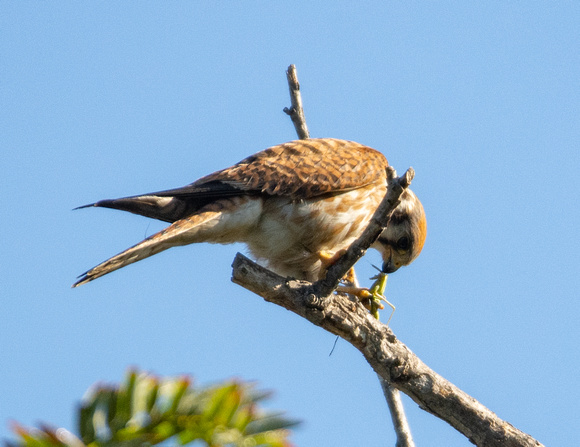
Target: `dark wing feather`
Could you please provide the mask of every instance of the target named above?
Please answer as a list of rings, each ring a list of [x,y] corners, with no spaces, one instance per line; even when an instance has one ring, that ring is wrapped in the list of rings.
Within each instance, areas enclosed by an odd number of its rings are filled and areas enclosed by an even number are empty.
[[[172,223],[187,216],[191,215],[204,206],[220,198],[240,195],[240,190],[230,185],[215,181],[200,185],[190,184],[185,187],[116,199],[105,199],[92,204],[82,206],[76,209],[91,207],[102,207],[120,210]]]
[[[103,200],[84,207],[94,206],[118,209],[169,222],[173,222],[194,213],[202,207],[220,198],[243,195],[258,195],[285,196],[295,200],[304,200],[324,195],[333,194],[366,186],[372,183],[386,182],[386,174],[387,160],[380,152],[355,142],[335,139],[310,139],[293,141],[272,147],[246,158],[233,166],[206,176],[185,187],[113,200]]]

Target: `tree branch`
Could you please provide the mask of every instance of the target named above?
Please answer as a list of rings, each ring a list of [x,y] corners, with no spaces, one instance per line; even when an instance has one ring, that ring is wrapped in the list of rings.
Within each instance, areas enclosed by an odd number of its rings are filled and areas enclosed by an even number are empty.
[[[397,178],[394,169],[389,168],[387,172],[389,185],[387,193],[363,234],[351,245],[342,258],[329,268],[325,279],[314,283],[282,277],[258,265],[239,253],[233,261],[232,281],[259,295],[269,302],[280,305],[333,334],[341,337],[360,351],[381,379],[381,384],[385,383],[405,393],[423,409],[447,422],[478,446],[492,447],[542,447],[539,442],[500,418],[490,410],[425,365],[410,349],[397,339],[389,327],[381,323],[370,314],[357,299],[346,295],[333,293],[341,278],[366,251],[386,226],[402,192],[412,181],[414,173],[411,168],[401,178]],[[300,138],[309,138],[304,118],[295,68],[292,64],[287,71],[293,108],[283,110],[290,115]]]
[[[303,109],[300,91],[300,87],[297,76],[296,68],[294,64],[291,64],[288,68],[286,73],[290,92],[291,104],[291,108],[284,108],[283,111],[288,115],[289,115],[293,123],[299,139],[306,139],[310,138],[309,132],[307,127]]]
[[[491,447],[542,446],[539,442],[501,419],[497,415],[425,365],[410,349],[397,339],[389,327],[376,320],[356,299],[335,294],[325,296],[315,294],[316,284],[282,277],[260,266],[238,253],[233,263],[233,282],[259,295],[269,302],[280,305],[333,334],[338,335],[358,349],[381,378],[413,399],[420,407],[447,422],[467,437],[470,441],[479,446]]]
[[[399,390],[390,385],[386,380],[379,376],[379,380],[391,414],[391,418],[394,426],[397,440],[395,447],[414,447],[415,445],[407,419],[404,413],[404,408],[401,399]]]

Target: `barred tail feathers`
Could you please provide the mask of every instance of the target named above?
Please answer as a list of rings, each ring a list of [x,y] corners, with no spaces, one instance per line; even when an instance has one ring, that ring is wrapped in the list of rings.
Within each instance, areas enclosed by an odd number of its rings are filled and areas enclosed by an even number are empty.
[[[128,265],[139,261],[154,255],[172,247],[201,241],[195,241],[196,228],[214,218],[216,213],[209,212],[196,215],[195,216],[177,221],[165,229],[151,236],[137,244],[101,263],[79,276],[78,279],[72,286],[74,288],[89,282]]]

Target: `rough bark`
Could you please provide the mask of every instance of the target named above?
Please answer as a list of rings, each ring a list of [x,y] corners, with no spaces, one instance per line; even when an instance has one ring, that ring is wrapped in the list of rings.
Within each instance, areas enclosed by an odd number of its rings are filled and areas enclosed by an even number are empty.
[[[260,266],[238,253],[233,264],[233,281],[269,301],[283,307],[349,342],[360,351],[378,375],[384,380],[413,399],[420,407],[450,424],[478,446],[514,447],[519,446],[542,446],[539,442],[517,429],[428,367],[406,346],[394,335],[390,328],[372,317],[364,307],[354,299],[333,293],[326,296],[317,294],[317,284],[284,278]]]
[[[389,167],[387,173],[389,184],[388,191],[363,234],[353,243],[342,257],[328,269],[326,277],[315,284],[282,277],[258,265],[239,253],[234,260],[232,281],[259,295],[267,301],[281,306],[351,343],[360,351],[378,375],[390,409],[397,436],[397,447],[410,447],[414,445],[397,390],[404,392],[422,408],[448,423],[464,435],[477,446],[490,447],[543,446],[539,442],[501,419],[497,415],[425,365],[409,348],[399,341],[388,326],[379,322],[354,297],[334,293],[341,279],[352,266],[361,258],[387,225],[393,211],[399,203],[399,197],[415,176],[411,167],[402,177],[397,178],[395,170]],[[287,75],[292,106],[283,110],[291,117],[299,139],[309,138],[295,65],[289,65]]]

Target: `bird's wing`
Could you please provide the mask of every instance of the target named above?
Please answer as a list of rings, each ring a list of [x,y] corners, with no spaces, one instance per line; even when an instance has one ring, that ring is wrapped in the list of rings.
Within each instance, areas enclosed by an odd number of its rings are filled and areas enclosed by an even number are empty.
[[[385,170],[388,165],[387,160],[380,152],[355,142],[335,139],[308,139],[293,141],[275,146],[255,154],[228,168],[205,177],[194,183],[196,185],[209,181],[217,180],[243,191],[288,197],[294,200],[304,200],[323,195],[337,193],[366,186],[372,183],[386,180]]]
[[[293,141],[272,147],[246,158],[233,166],[206,176],[185,187],[118,199],[100,201],[80,208],[94,206],[118,209],[170,222],[176,221],[194,213],[204,206],[218,199],[243,195],[259,195],[284,196],[294,200],[304,200],[324,195],[334,194],[366,186],[372,183],[386,182],[386,174],[387,160],[380,152],[355,142],[335,139],[309,139]]]
[[[221,182],[215,181],[201,185],[191,184],[181,188],[116,199],[107,199],[76,208],[99,207],[116,209],[172,223],[185,217],[192,215],[204,206],[218,199],[240,195],[240,190]]]

